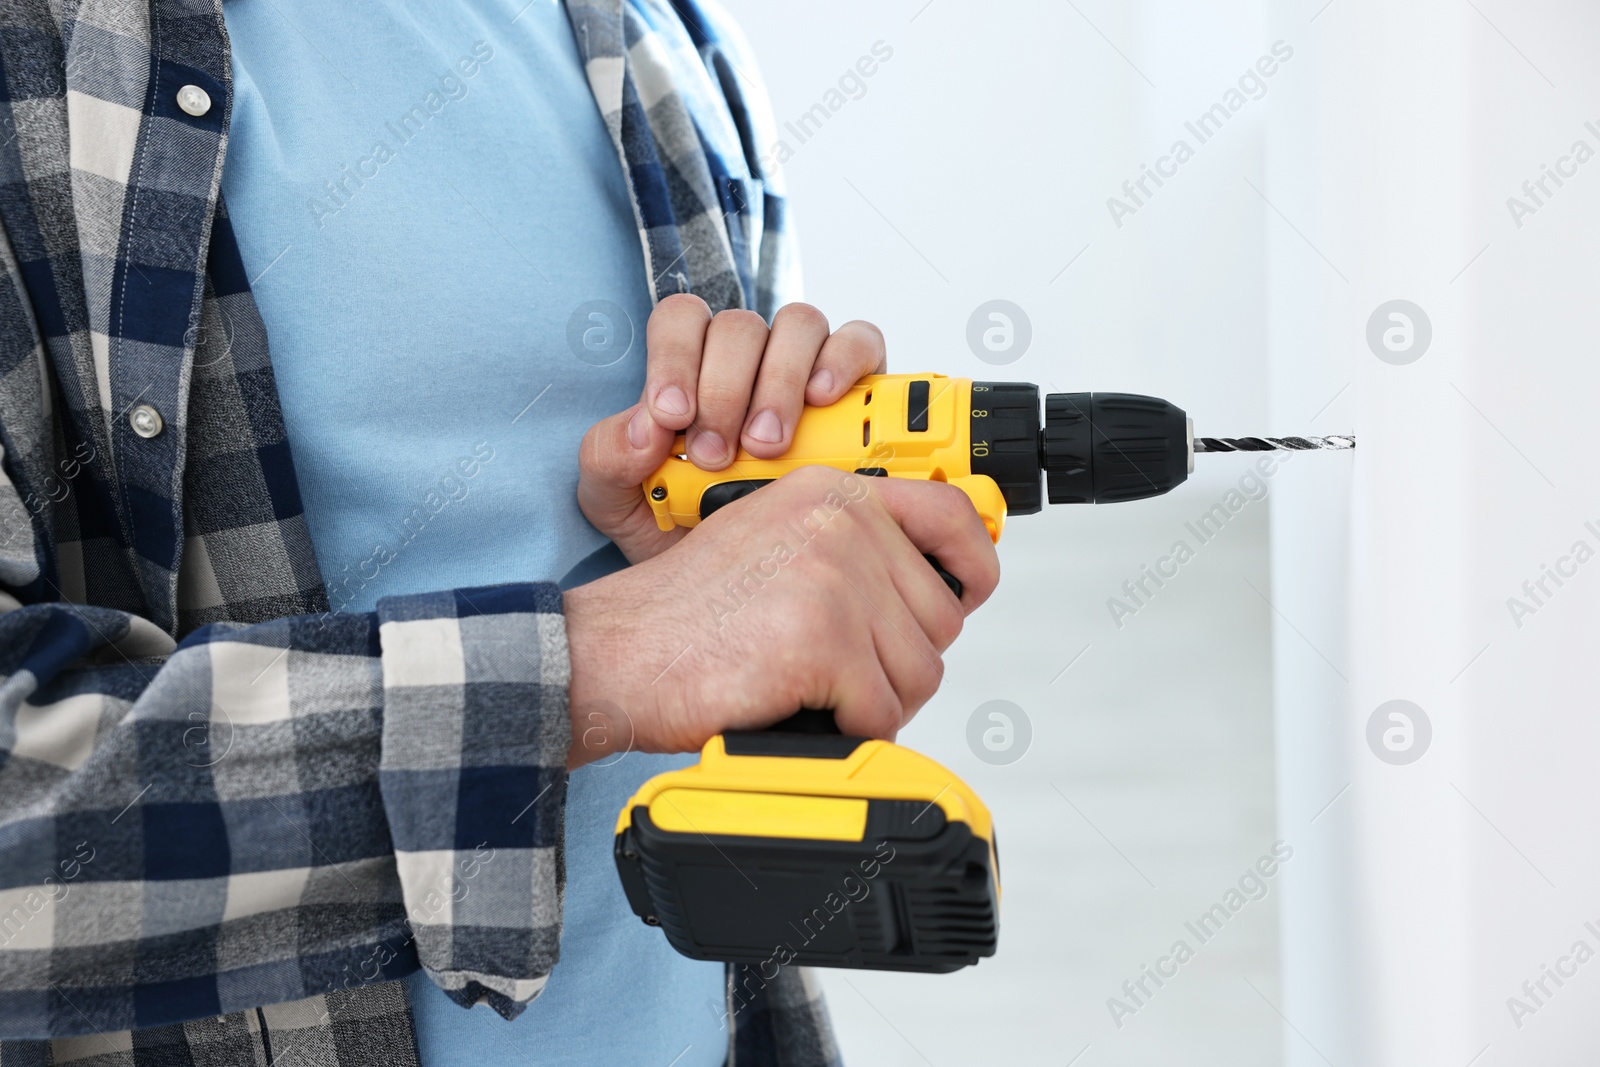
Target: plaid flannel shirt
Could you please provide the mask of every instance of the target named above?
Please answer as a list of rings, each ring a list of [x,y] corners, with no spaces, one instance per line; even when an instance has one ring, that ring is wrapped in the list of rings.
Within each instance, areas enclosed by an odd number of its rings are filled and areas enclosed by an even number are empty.
[[[264,332],[219,191],[231,104],[229,48],[220,0],[0,0],[0,802],[0,1064],[409,1064],[418,1056],[402,977],[420,968],[462,1005],[486,1002],[509,1018],[540,992],[558,959],[569,666],[559,589],[533,582],[387,598],[371,614],[331,613],[304,519]],[[568,0],[568,13],[592,89],[628,179],[653,295],[692,290],[715,307],[751,306],[770,317],[797,278],[778,180],[757,152],[772,141],[770,114],[742,41],[720,15],[685,0]],[[836,1065],[825,1011],[808,975],[791,968],[770,981],[729,970],[730,1064]],[[195,116],[177,103],[185,86],[205,90],[212,107]]]

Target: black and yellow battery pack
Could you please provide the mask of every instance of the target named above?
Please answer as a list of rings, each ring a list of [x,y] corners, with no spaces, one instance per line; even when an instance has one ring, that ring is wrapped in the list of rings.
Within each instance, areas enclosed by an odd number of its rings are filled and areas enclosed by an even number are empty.
[[[999,870],[989,809],[967,785],[937,762],[890,742],[842,736],[832,730],[831,712],[802,712],[775,730],[724,733],[706,744],[697,765],[651,778],[633,797],[619,818],[614,853],[629,903],[647,924],[660,927],[676,950],[691,958],[741,963],[948,972],[972,964],[996,951],[1000,891]]]

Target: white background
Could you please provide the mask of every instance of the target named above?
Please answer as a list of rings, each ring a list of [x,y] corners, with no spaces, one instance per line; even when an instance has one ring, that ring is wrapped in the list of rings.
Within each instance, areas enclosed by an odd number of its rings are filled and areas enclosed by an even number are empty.
[[[1006,579],[949,655],[946,686],[901,740],[951,765],[991,803],[1000,837],[1006,901],[999,955],[955,976],[823,973],[847,1062],[862,1064],[1580,1064],[1600,1045],[1600,963],[1588,962],[1516,1024],[1506,1002],[1581,939],[1600,952],[1596,820],[1593,642],[1600,603],[1600,563],[1583,566],[1517,627],[1506,602],[1600,523],[1592,317],[1600,160],[1582,167],[1517,226],[1505,202],[1582,139],[1600,151],[1600,79],[1592,60],[1600,19],[1593,5],[1492,0],[1280,2],[773,3],[728,0],[760,55],[779,122],[796,120],[881,40],[894,54],[787,164],[811,299],[836,322],[868,317],[887,332],[892,368],[1033,381],[1049,389],[1148,392],[1183,405],[1203,434],[1358,432],[1358,454],[1297,456],[1136,615],[1115,626],[1106,605],[1246,471],[1243,457],[1200,456],[1193,479],[1167,498],[1112,507],[1058,509],[1012,523],[1001,546]],[[1296,850],[1260,902],[1250,904],[1119,1029],[1106,1006],[1280,838]],[[1032,323],[1032,347],[1012,365],[991,368],[966,347],[968,315],[994,297],[1021,305]],[[967,748],[967,717],[990,699],[1013,700],[1032,721],[1032,746],[1011,766],[987,766]],[[1368,716],[1390,699],[1414,700],[1433,725],[1427,753],[1404,767],[1380,762],[1365,740]],[[1365,340],[1368,316],[1396,297],[1416,302],[1432,322],[1432,344],[1408,366],[1380,362]],[[1280,39],[1294,54],[1204,146],[1184,129]],[[1197,153],[1119,228],[1105,203],[1182,136]]]

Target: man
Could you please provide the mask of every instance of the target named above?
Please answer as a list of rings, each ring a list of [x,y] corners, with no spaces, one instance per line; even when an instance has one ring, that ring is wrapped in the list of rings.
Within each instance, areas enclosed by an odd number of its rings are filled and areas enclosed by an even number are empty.
[[[0,312],[0,597],[0,1063],[519,1063],[830,1064],[838,1061],[819,998],[793,969],[736,997],[722,966],[681,959],[626,909],[609,856],[611,825],[632,789],[724,729],[766,725],[803,706],[832,708],[845,732],[890,737],[938,686],[940,654],[998,578],[993,548],[964,496],[944,485],[878,484],[844,510],[730,620],[707,600],[840,486],[838,472],[798,471],[685,533],[656,530],[637,486],[684,434],[694,463],[723,470],[736,449],[781,456],[804,403],[827,404],[885,361],[879,332],[799,305],[778,177],[759,161],[768,121],[750,60],[722,19],[679,0],[518,0],[470,9],[386,0],[353,13],[305,0],[84,0],[63,12],[39,0],[0,3],[4,122]],[[958,602],[921,557],[932,553],[966,585]]]

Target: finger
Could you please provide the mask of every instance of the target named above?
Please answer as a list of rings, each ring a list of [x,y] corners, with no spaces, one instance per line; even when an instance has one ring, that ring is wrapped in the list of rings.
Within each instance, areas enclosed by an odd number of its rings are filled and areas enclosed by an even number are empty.
[[[775,315],[762,359],[741,439],[742,446],[753,455],[768,459],[779,457],[788,449],[804,403],[808,381],[829,333],[827,318],[818,310],[808,304],[794,303],[783,307]]]
[[[939,560],[942,566],[962,582],[961,605],[968,614],[990,597],[999,580],[999,564],[995,546],[969,498],[959,489],[944,483],[892,478],[871,479],[874,497],[884,506],[916,549]],[[944,585],[928,567],[929,578]]]
[[[835,722],[842,735],[892,740],[905,716],[901,700],[879,662],[869,666],[845,671],[819,705],[833,707]],[[864,640],[873,641],[869,634]]]
[[[704,300],[691,294],[674,294],[660,301],[648,320],[646,329],[647,371],[643,399],[656,423],[675,431],[684,431],[696,419],[696,400],[701,359],[711,312]]]
[[[859,700],[865,710],[851,722],[873,731],[865,736],[886,736],[904,724],[936,691],[944,673],[942,659],[901,597],[886,570],[875,567],[848,575],[841,569],[834,573],[835,631],[842,625],[853,631],[845,642],[837,632],[831,638],[841,646],[856,650],[869,643],[873,654],[864,665],[855,656],[839,670],[834,684],[840,689],[832,704],[836,709]],[[875,677],[880,672],[892,691],[893,701],[885,699]],[[865,677],[865,690],[859,687],[856,679]]]
[[[755,312],[729,309],[715,316],[706,331],[699,375],[696,417],[686,436],[687,453],[697,466],[709,472],[725,469],[733,460],[768,336],[767,323]]]
[[[797,572],[811,593],[793,606],[794,633],[810,635],[804,648],[772,650],[772,669],[780,670],[791,662],[807,663],[798,697],[802,707],[833,708],[835,723],[844,735],[892,739],[904,716],[904,706],[877,650],[878,616],[870,600],[894,601],[893,587],[881,572],[858,569],[852,578],[838,561],[829,561],[823,552],[805,554]],[[823,474],[815,467],[797,473],[796,481],[820,484]],[[865,583],[868,587],[868,597],[857,596]],[[746,499],[755,502],[760,493]]]
[[[863,376],[870,373],[883,373],[887,367],[886,347],[882,333],[874,324],[855,319],[836,329],[823,345],[805,391],[805,402],[813,406],[824,406],[834,403]]]
[[[670,456],[676,437],[675,432],[656,423],[642,403],[595,424],[584,436],[579,451],[578,504],[587,519],[618,546],[632,563],[659,553],[686,533],[682,528],[664,532],[658,529],[642,490],[642,482]]]
[[[911,611],[895,590],[892,583],[885,582],[881,590],[873,591],[869,609],[874,623],[874,647],[884,672],[900,703],[900,718],[895,728],[905,725],[936,692],[944,674],[942,657],[923,631]]]
[[[952,595],[949,587],[924,555],[918,551],[901,532],[896,537],[904,547],[904,551],[894,553],[885,562],[895,589],[932,647],[940,653],[949,648],[961,632],[966,613],[962,602]]]

